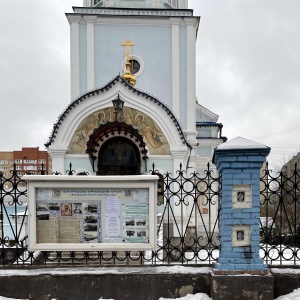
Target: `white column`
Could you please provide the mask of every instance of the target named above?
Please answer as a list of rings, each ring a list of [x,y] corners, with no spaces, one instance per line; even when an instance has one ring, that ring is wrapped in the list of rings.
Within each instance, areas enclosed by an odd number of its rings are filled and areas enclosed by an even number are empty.
[[[185,7],[183,8],[188,9],[188,0],[185,0]]]
[[[97,16],[84,16],[84,18],[87,24],[87,75],[87,91],[95,89],[94,72],[95,57],[94,44],[94,24],[97,19]]]
[[[185,21],[187,26],[187,131],[196,131],[196,31],[197,19],[187,19],[186,17]]]
[[[73,100],[77,98],[80,94],[80,73],[79,54],[80,56],[79,47],[79,23],[81,19],[81,16],[73,15],[69,15],[68,20],[70,24],[70,44],[71,50],[70,48],[71,56],[71,99]]]
[[[83,6],[86,7],[93,6],[91,4],[91,0],[83,0]]]
[[[178,4],[178,9],[187,9],[188,7],[188,0],[177,0]]]
[[[145,7],[147,8],[151,8],[151,0],[146,0],[146,4]]]
[[[62,174],[63,175],[65,175],[64,160],[65,162],[65,155],[67,151],[65,148],[65,150],[57,149],[51,149],[51,145],[50,148],[47,149],[48,152],[51,157],[52,161],[52,172],[58,172]]]
[[[170,18],[170,21],[172,25],[172,102],[173,106],[172,108],[174,113],[179,120],[180,116],[180,77],[179,58],[180,60],[179,47],[180,40],[179,35],[179,26],[181,19],[182,18]]]

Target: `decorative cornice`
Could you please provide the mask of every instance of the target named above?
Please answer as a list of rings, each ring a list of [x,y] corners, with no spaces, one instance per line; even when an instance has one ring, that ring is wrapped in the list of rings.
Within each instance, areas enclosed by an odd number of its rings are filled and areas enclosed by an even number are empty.
[[[73,9],[74,13],[79,14],[92,14],[101,15],[128,16],[132,16],[130,15],[139,16],[154,16],[175,17],[192,17],[193,15],[193,10],[187,9],[149,9],[117,8],[111,8],[95,7],[91,8],[81,7],[73,7]]]
[[[187,142],[180,124],[178,120],[167,106],[159,100],[153,96],[145,92],[133,87],[129,84],[119,75],[109,82],[109,83],[102,87],[88,92],[82,95],[78,98],[70,103],[68,106],[58,118],[57,122],[53,126],[53,128],[48,140],[44,145],[48,147],[53,143],[60,127],[66,117],[70,112],[73,109],[82,102],[89,100],[87,99],[96,95],[104,93],[110,89],[118,82],[122,84],[127,88],[138,95],[156,104],[161,107],[165,110],[167,114],[173,122],[183,144],[186,144],[190,148],[192,148],[190,144]]]
[[[91,15],[86,15],[83,17],[86,23],[95,23],[95,22],[97,18],[97,16],[93,15],[89,16]]]
[[[80,15],[70,14],[68,17],[69,24],[75,23],[79,23],[81,21],[81,17]]]

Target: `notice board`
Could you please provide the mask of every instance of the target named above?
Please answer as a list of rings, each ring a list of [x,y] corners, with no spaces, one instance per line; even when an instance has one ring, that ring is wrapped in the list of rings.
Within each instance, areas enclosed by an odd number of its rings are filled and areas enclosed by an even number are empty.
[[[118,176],[75,176],[53,175],[27,175],[22,178],[28,182],[28,194],[29,250],[55,251],[72,251],[131,250],[154,250],[157,244],[156,223],[157,182],[159,177],[152,175]]]

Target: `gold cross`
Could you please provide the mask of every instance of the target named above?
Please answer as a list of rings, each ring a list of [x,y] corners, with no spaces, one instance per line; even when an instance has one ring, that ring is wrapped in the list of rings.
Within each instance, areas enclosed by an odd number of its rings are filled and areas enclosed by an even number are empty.
[[[126,48],[125,51],[125,55],[127,59],[128,62],[130,58],[130,47],[132,47],[136,45],[130,42],[132,41],[130,39],[126,39],[125,41],[126,42],[120,45],[123,46]]]

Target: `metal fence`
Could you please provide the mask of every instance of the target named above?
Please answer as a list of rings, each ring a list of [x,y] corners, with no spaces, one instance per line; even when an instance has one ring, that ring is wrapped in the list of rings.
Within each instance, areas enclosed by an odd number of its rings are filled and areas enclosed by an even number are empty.
[[[15,165],[9,178],[0,173],[0,232],[1,236],[0,251],[0,261],[3,266],[12,265],[42,265],[46,266],[91,265],[95,266],[122,265],[170,265],[174,264],[189,265],[211,265],[219,257],[220,241],[218,226],[219,204],[221,197],[221,178],[211,168],[208,163],[206,171],[201,174],[197,173],[188,173],[180,167],[174,175],[170,173],[160,174],[156,171],[154,165],[151,173],[159,176],[157,201],[158,217],[158,243],[156,251],[48,251],[27,251],[27,190],[26,183],[17,174]],[[299,210],[300,196],[300,175],[295,166],[295,170],[290,176],[282,172],[273,174],[267,167],[261,177],[261,250],[260,254],[269,265],[299,265],[300,259],[300,218]],[[66,173],[70,176],[77,176],[70,165],[70,169]],[[44,174],[43,169],[40,174]]]
[[[197,173],[188,174],[180,167],[174,176],[170,173],[158,174],[154,166],[150,173],[159,175],[157,200],[158,220],[158,243],[156,251],[82,251],[60,252],[62,251],[37,252],[27,251],[27,190],[26,183],[17,174],[15,165],[11,172],[11,176],[7,178],[0,174],[0,191],[1,239],[0,258],[2,265],[21,264],[33,265],[37,264],[50,265],[121,265],[174,264],[210,264],[218,258],[219,248],[218,225],[218,203],[220,199],[220,177],[212,171],[209,164],[207,169],[201,176]],[[70,163],[70,169],[65,173],[71,176],[76,176]],[[43,169],[40,174],[44,174]],[[80,173],[79,175],[88,175]]]
[[[300,265],[300,173],[295,163],[294,170],[288,173],[282,171],[278,172],[273,172],[268,169],[268,164],[263,173],[261,179],[261,246],[261,255],[268,264],[273,265]]]

